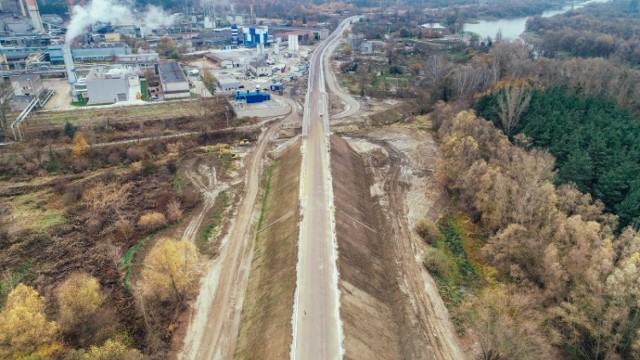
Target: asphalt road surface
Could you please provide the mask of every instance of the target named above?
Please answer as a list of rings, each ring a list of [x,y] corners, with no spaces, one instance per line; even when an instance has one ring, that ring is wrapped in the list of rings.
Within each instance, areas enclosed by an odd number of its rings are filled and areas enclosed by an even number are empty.
[[[330,172],[328,138],[328,98],[325,87],[323,60],[328,48],[337,41],[354,17],[343,21],[333,33],[314,51],[310,63],[309,84],[303,123],[303,135],[307,135],[303,156],[301,183],[301,197],[303,209],[303,219],[301,223],[298,258],[297,281],[293,319],[293,340],[290,358],[303,360],[322,359],[340,359],[342,355],[342,331],[339,314],[338,276],[336,262],[336,245],[333,233],[332,198]]]

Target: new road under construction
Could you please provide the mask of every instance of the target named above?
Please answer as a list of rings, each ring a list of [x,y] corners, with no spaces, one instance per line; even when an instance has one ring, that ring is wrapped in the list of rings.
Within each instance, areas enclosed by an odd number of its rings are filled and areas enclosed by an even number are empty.
[[[355,16],[341,22],[335,31],[315,49],[310,60],[308,86],[303,106],[294,99],[288,99],[292,109],[290,114],[264,127],[253,153],[246,158],[245,192],[218,255],[209,265],[201,283],[200,294],[189,319],[190,323],[178,359],[280,358],[303,359],[395,359],[399,358],[458,359],[464,358],[445,308],[428,274],[422,269],[417,241],[408,222],[405,201],[409,193],[402,181],[403,167],[412,162],[387,139],[369,140],[395,164],[382,169],[371,169],[370,155],[363,148],[352,147],[350,138],[341,138],[331,133],[330,121],[342,121],[364,117],[358,101],[340,89],[331,65],[331,53],[343,39],[342,33],[359,17]],[[301,134],[287,140],[278,139],[278,133],[285,126],[301,126]],[[341,112],[330,117],[330,105],[341,107]],[[378,185],[383,194],[370,193]],[[329,104],[336,99],[342,104]]]

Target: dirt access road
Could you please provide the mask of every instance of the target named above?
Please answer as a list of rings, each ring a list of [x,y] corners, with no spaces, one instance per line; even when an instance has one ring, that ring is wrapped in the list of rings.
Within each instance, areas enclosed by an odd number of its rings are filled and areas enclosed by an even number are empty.
[[[336,264],[337,248],[334,231],[332,188],[331,182],[328,137],[329,128],[328,119],[328,95],[325,88],[324,66],[327,50],[338,41],[343,31],[356,17],[352,17],[342,22],[338,27],[314,52],[311,59],[308,89],[305,104],[305,115],[303,121],[303,155],[301,175],[301,203],[303,214],[300,231],[297,273],[297,283],[292,320],[293,336],[291,351],[291,359],[337,359],[343,356],[342,342],[343,338],[339,314],[338,272]]]
[[[256,203],[265,153],[270,140],[283,124],[298,116],[293,110],[288,116],[272,125],[259,137],[254,153],[247,157],[246,164],[245,186],[246,192],[231,226],[229,236],[222,241],[219,257],[213,261],[203,279],[194,311],[179,359],[229,359],[233,357],[244,295],[246,288],[252,253],[252,233],[255,216]],[[296,109],[296,104],[290,100],[291,109]]]

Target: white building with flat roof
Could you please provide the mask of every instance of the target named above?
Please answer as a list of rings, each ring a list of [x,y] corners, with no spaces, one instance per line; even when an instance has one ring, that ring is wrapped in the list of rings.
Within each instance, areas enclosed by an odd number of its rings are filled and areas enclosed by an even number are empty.
[[[216,81],[219,88],[221,92],[226,92],[235,91],[239,89],[240,83],[236,78],[231,75],[227,74],[220,74],[216,76]]]
[[[88,99],[88,104],[99,104],[112,103],[129,100],[129,74],[126,68],[117,66],[98,66],[91,69],[86,78],[86,91]]]

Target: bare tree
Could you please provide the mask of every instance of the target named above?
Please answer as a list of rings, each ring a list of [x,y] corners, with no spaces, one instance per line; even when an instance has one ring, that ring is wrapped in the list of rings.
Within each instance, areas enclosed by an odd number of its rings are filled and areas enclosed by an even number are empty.
[[[504,89],[505,90],[498,95],[498,103],[500,111],[499,115],[505,132],[508,136],[514,128],[518,126],[522,114],[529,104],[531,99],[531,92],[527,89],[523,87],[518,87],[510,86]]]
[[[463,65],[453,74],[452,83],[455,97],[461,99],[467,98],[474,94],[478,90],[480,85],[483,83],[484,75],[484,69],[470,65]]]

